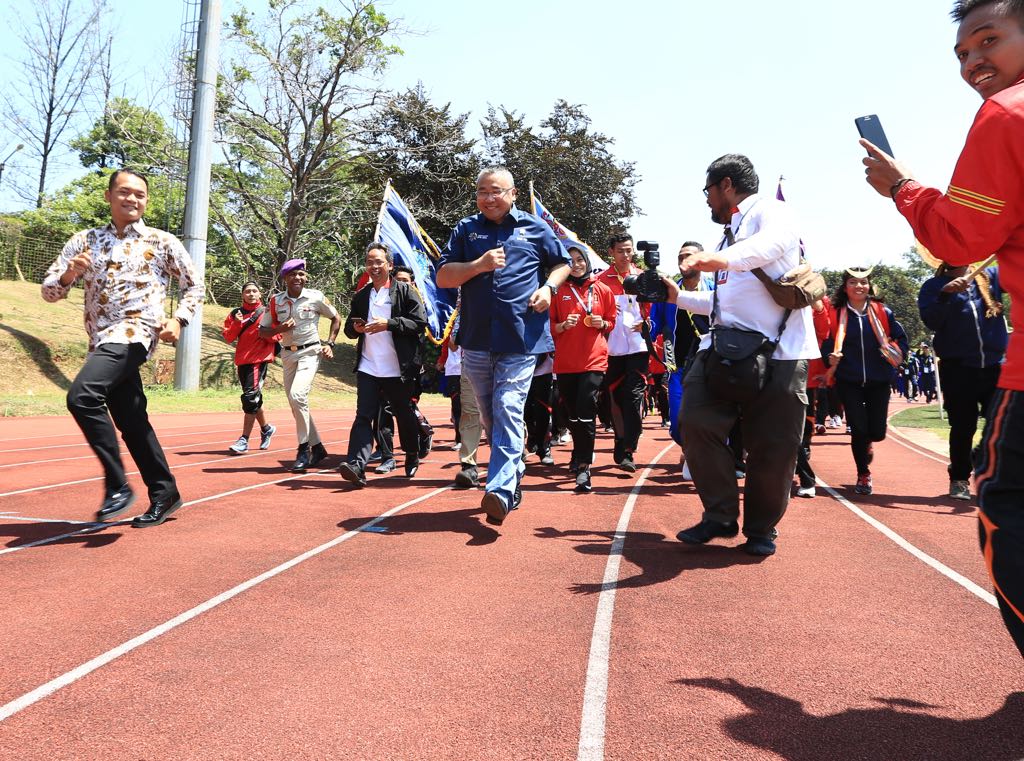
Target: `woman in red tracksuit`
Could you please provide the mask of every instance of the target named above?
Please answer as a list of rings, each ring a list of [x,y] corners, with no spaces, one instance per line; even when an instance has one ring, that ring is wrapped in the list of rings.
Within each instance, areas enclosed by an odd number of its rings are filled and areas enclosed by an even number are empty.
[[[590,263],[580,248],[572,247],[568,249],[573,262],[569,277],[554,294],[549,313],[555,348],[553,372],[557,375],[559,397],[568,414],[568,427],[573,439],[573,450],[569,469],[576,473],[576,491],[584,494],[592,490],[590,469],[593,459],[596,430],[597,399],[608,364],[607,336],[614,326],[616,311],[615,297],[609,288],[590,275]]]
[[[277,428],[267,422],[264,413],[262,392],[267,366],[274,360],[276,342],[260,338],[257,327],[260,318],[266,310],[261,301],[260,289],[255,282],[249,281],[242,287],[242,305],[229,313],[225,319],[222,334],[227,343],[236,342],[235,363],[242,388],[241,401],[244,414],[243,433],[228,450],[234,454],[242,454],[249,450],[248,440],[256,421],[260,423],[261,439],[259,449],[267,450]]]

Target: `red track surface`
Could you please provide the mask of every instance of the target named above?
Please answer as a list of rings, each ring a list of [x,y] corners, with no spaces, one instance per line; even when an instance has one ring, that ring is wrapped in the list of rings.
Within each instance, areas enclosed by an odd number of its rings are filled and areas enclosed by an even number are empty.
[[[693,549],[675,541],[676,531],[700,519],[700,500],[678,476],[678,451],[661,429],[648,426],[636,461],[656,464],[632,477],[608,467],[610,440],[600,440],[594,495],[575,496],[564,468],[567,450],[556,448],[557,468],[529,465],[523,505],[498,532],[482,522],[479,493],[447,490],[458,467],[446,426],[414,481],[394,472],[357,491],[331,471],[292,477],[293,427],[281,414],[272,451],[228,458],[240,415],[160,416],[155,423],[188,505],[161,528],[89,525],[101,493],[98,465],[69,418],[0,420],[0,570],[5,614],[0,621],[0,759],[572,759],[1018,759],[1024,756],[1024,669],[994,607],[977,543],[974,509],[946,498],[945,464],[890,439],[876,446],[874,496],[855,498],[848,436],[833,431],[815,440],[813,462],[821,481],[936,562],[928,566],[820,486],[816,500],[795,499],[780,525],[779,554],[760,563],[721,541]],[[319,413],[329,452],[343,453],[352,412]],[[320,551],[286,568],[280,566],[316,548]],[[616,542],[616,528],[625,513],[630,521]],[[622,564],[606,582],[609,558]],[[442,421],[448,412],[437,406],[428,416]]]

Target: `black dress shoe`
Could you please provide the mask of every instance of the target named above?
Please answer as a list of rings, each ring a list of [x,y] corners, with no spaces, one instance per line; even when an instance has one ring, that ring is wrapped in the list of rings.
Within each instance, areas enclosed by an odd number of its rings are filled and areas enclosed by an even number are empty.
[[[397,461],[393,458],[389,458],[381,463],[373,470],[376,474],[386,474],[391,472],[397,468]]]
[[[736,536],[739,531],[738,522],[725,523],[709,520],[704,520],[694,526],[679,532],[676,537],[682,542],[692,544],[704,544],[714,538],[730,538]]]
[[[474,467],[463,467],[455,477],[453,486],[457,489],[464,489],[477,488],[479,484],[478,470]]]
[[[492,525],[501,525],[510,511],[504,500],[496,492],[486,492],[482,498],[481,505],[486,515],[486,522]]]
[[[343,479],[359,486],[366,486],[367,482],[363,470],[356,466],[348,462],[344,462],[338,467],[339,473]]]
[[[776,544],[772,539],[765,537],[748,537],[747,541],[739,547],[749,555],[765,557],[775,554],[776,550]]]
[[[419,457],[414,455],[409,455],[407,454],[405,459],[404,470],[407,477],[411,478],[415,476],[418,470],[420,463]]]
[[[300,444],[298,448],[295,461],[291,468],[291,472],[305,472],[310,465],[310,449],[308,443]]]
[[[105,496],[100,508],[96,515],[97,521],[101,522],[112,519],[125,512],[134,502],[136,498],[131,489],[126,484],[114,492],[109,493]]]
[[[420,437],[420,447],[418,453],[418,458],[422,459],[426,458],[431,450],[434,434],[432,430],[430,433]]]
[[[322,443],[318,443],[313,445],[310,452],[309,467],[315,467],[321,462],[329,456],[327,451]]]
[[[159,525],[163,523],[170,515],[183,506],[183,501],[179,493],[175,493],[164,498],[152,502],[147,512],[134,518],[131,525],[139,528]]]

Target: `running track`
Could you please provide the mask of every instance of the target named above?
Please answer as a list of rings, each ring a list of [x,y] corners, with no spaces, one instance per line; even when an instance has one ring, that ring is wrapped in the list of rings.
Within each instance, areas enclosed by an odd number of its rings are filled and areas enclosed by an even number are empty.
[[[636,461],[651,465],[631,476],[608,468],[610,439],[600,438],[594,495],[576,496],[563,469],[568,452],[556,447],[557,468],[529,465],[523,506],[497,531],[482,522],[479,493],[448,490],[457,468],[450,427],[440,427],[434,450],[412,482],[397,472],[356,491],[332,470],[295,476],[283,470],[294,452],[293,426],[278,412],[279,431],[270,452],[227,457],[240,415],[161,415],[155,423],[188,505],[163,527],[147,530],[90,524],[102,490],[97,465],[69,418],[0,420],[0,558],[4,611],[0,621],[0,759],[678,759],[1024,759],[1024,669],[995,609],[978,547],[973,508],[946,499],[945,461],[934,454],[891,438],[876,447],[874,496],[855,497],[847,435],[833,431],[815,440],[813,460],[822,484],[815,500],[794,499],[780,527],[779,554],[760,563],[732,548],[737,539],[696,548],[679,545],[674,533],[700,519],[699,500],[678,475],[678,449],[649,422]],[[330,452],[344,452],[352,412],[338,409],[317,415]],[[437,422],[448,416],[440,405],[427,413]]]

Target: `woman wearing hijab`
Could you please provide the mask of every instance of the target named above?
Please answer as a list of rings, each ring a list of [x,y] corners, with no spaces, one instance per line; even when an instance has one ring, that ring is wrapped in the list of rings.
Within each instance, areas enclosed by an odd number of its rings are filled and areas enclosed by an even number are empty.
[[[616,311],[615,299],[610,289],[590,275],[590,264],[584,252],[575,246],[568,249],[572,262],[569,277],[557,290],[552,300],[549,312],[555,348],[553,371],[557,376],[559,397],[568,412],[568,427],[574,443],[569,469],[576,474],[576,492],[585,493],[592,491],[590,468],[593,460],[596,429],[597,399],[608,364],[607,336],[614,326]]]

